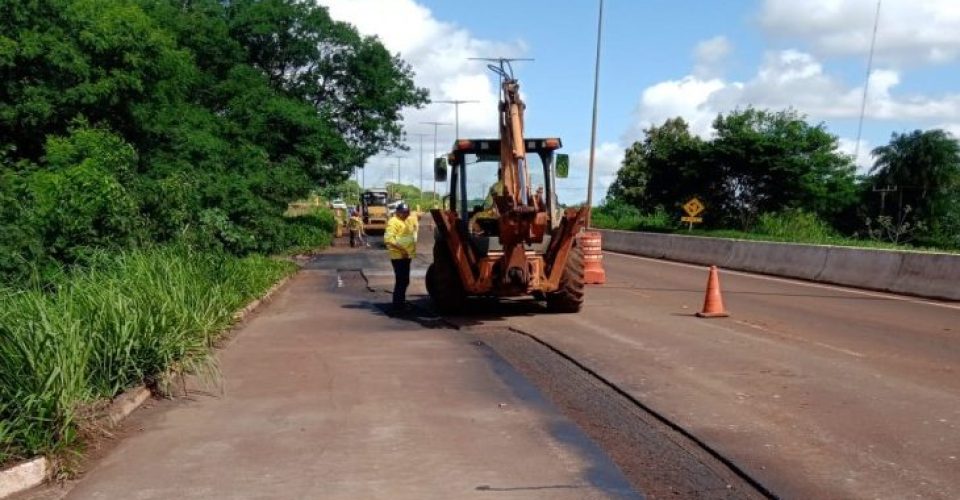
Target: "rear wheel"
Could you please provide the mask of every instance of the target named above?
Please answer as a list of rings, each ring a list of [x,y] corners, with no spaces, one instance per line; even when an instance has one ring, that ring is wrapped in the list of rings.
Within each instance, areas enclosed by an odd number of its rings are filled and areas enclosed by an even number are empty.
[[[435,241],[433,252],[434,261],[428,268],[426,275],[426,284],[427,290],[434,304],[441,313],[454,313],[462,311],[465,305],[466,297],[456,265],[444,241]]]
[[[581,310],[584,298],[584,264],[582,251],[575,242],[568,255],[560,281],[558,291],[546,294],[547,307],[550,311],[560,313],[575,313]]]

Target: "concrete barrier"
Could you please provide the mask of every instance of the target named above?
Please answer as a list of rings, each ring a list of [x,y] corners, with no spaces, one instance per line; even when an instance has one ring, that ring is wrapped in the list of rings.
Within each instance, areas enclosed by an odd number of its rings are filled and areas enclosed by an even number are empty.
[[[752,272],[918,296],[950,300],[960,300],[960,255],[898,251],[817,245],[767,242],[641,232],[602,230],[605,250],[630,254]]]

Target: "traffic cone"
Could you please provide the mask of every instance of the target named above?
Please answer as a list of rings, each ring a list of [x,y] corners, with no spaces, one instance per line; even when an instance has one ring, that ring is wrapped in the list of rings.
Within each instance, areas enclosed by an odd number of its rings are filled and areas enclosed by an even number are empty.
[[[719,284],[718,269],[716,266],[711,266],[708,279],[705,300],[702,312],[695,313],[697,317],[706,318],[728,317],[729,315],[724,308]]]

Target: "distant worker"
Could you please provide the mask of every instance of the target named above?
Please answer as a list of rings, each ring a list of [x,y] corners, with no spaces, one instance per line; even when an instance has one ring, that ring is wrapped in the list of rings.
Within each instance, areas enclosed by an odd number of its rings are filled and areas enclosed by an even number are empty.
[[[362,219],[356,210],[351,210],[348,225],[350,241],[350,247],[369,246],[365,241],[365,236],[363,220]]]
[[[395,284],[392,299],[392,314],[404,314],[410,309],[405,298],[406,292],[410,279],[410,270],[411,262],[416,253],[416,231],[419,225],[413,221],[407,221],[410,217],[410,208],[404,203],[399,203],[396,208],[393,216],[388,221],[384,236],[384,242],[387,248],[395,276]]]

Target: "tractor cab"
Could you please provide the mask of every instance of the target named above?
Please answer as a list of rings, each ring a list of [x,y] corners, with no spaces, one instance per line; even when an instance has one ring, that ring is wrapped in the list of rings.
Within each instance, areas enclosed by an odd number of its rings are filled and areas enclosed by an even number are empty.
[[[461,231],[469,236],[470,241],[481,256],[500,249],[499,238],[499,217],[494,198],[503,194],[500,153],[501,149],[500,139],[462,139],[455,142],[452,151],[446,161],[438,159],[437,180],[446,181],[446,165],[450,166],[449,183],[450,187],[445,209],[457,212]],[[529,198],[530,204],[545,208],[548,219],[548,228],[553,229],[559,225],[561,216],[556,191],[555,177],[566,177],[567,155],[555,153],[563,145],[558,138],[526,139],[527,161],[526,170],[530,173],[521,179],[522,189]],[[549,233],[527,245],[530,250],[541,250],[549,244]],[[558,163],[561,168],[558,174]]]

